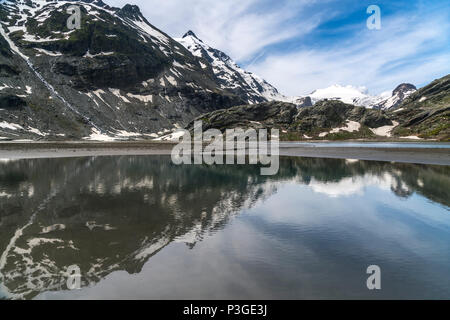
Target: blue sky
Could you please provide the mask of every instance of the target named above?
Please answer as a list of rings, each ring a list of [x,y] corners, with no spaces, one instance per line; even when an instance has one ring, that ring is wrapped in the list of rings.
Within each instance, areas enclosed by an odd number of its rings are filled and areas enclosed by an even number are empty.
[[[208,44],[227,53],[243,67],[258,74],[274,85],[283,93],[289,95],[300,95],[335,84],[365,86],[373,94],[389,91],[402,82],[410,82],[420,87],[450,72],[450,2],[441,0],[384,1],[376,0],[281,0],[277,1],[259,0],[105,0],[109,5],[122,6],[127,3],[137,4],[150,22],[173,37],[179,37],[188,30],[192,30]],[[369,5],[378,5],[381,10],[381,30],[369,30],[365,24],[370,15],[365,12]]]

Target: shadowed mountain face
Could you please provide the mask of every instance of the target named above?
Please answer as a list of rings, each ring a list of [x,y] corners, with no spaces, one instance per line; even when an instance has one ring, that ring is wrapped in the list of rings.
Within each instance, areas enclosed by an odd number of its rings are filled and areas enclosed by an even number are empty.
[[[155,137],[158,133],[183,125],[202,113],[244,103],[240,97],[220,88],[211,69],[202,67],[199,60],[180,44],[152,25],[144,18],[138,7],[127,5],[121,9],[109,7],[100,1],[54,1],[34,0],[30,1],[5,1],[0,4],[0,16],[2,23],[0,38],[0,122],[5,122],[0,128],[0,137],[17,139],[17,137],[54,139],[59,137],[78,138],[88,137],[93,133],[119,137]],[[72,5],[77,5],[81,11],[81,29],[68,30],[67,22],[70,16],[67,9]]]
[[[416,193],[444,206],[449,206],[450,168],[445,167],[324,159],[282,158],[279,175],[274,177],[259,176],[259,168],[255,166],[174,166],[168,157],[107,157],[5,161],[0,162],[0,292],[11,298],[31,298],[42,292],[66,289],[67,267],[74,265],[79,266],[83,275],[82,287],[93,285],[115,271],[125,271],[131,274],[140,273],[146,262],[171,243],[182,242],[193,248],[199,241],[208,241],[209,236],[225,228],[234,216],[273,197],[282,185],[291,183],[307,186],[318,192],[327,192],[334,196],[359,191],[365,184],[386,185],[397,196],[406,199]]]

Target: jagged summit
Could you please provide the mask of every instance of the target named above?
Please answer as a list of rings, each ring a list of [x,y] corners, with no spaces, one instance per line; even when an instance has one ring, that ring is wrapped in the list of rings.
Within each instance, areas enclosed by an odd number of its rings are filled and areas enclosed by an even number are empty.
[[[120,14],[125,17],[127,17],[133,20],[143,21],[145,19],[142,14],[140,9],[137,5],[133,5],[127,4],[120,10]]]
[[[415,91],[418,89],[413,84],[407,83],[402,83],[394,89],[393,94],[393,95],[401,93],[403,93],[413,90],[411,91]]]
[[[89,4],[93,4],[101,7],[109,7],[108,5],[101,0],[81,0],[81,1]]]
[[[193,31],[190,30],[184,34],[182,38],[191,37],[193,37],[199,40],[199,41],[204,42],[200,39],[199,39]]]
[[[413,85],[409,83],[402,83],[393,90],[392,95],[379,103],[374,107],[377,108],[386,110],[390,110],[398,108],[406,98],[410,97],[409,96],[417,91],[417,88]]]

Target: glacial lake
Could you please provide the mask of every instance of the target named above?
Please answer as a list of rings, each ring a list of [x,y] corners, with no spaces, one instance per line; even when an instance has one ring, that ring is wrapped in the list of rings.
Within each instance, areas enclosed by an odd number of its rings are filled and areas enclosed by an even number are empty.
[[[118,156],[0,161],[0,298],[9,299],[450,299],[450,166],[438,166],[333,159],[281,158],[279,175],[262,177],[257,166],[244,165],[218,166],[197,165],[174,166],[168,156]],[[366,270],[372,264],[381,268],[381,290],[368,290]],[[71,265],[80,269],[80,289],[68,290],[68,269]]]

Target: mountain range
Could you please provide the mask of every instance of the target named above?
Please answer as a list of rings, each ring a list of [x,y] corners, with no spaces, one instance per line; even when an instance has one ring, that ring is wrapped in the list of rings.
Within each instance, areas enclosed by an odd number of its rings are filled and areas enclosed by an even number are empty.
[[[392,110],[398,107],[406,98],[417,90],[416,86],[406,83],[398,85],[392,92],[384,92],[379,95],[370,95],[367,88],[363,87],[355,87],[350,85],[342,86],[337,84],[323,89],[318,89],[312,92],[309,96],[314,104],[319,101],[324,99],[333,100],[338,100],[349,104],[353,104],[357,106],[362,106],[368,108],[372,108],[386,110]]]
[[[412,119],[399,119],[400,113],[396,113],[410,97],[417,93],[416,87],[407,83],[399,85],[392,93],[384,93],[379,96],[371,96],[365,88],[335,85],[324,89],[319,89],[306,96],[287,97],[262,78],[242,68],[225,53],[209,46],[189,30],[182,38],[174,39],[148,22],[137,6],[126,5],[122,8],[111,7],[99,0],[66,1],[29,0],[25,1],[10,0],[0,3],[0,140],[79,140],[162,139],[179,128],[188,126],[191,121],[215,113],[237,107],[269,105],[278,107],[288,103],[297,115],[305,115],[302,109],[312,107],[307,113],[318,111],[325,105],[345,104],[356,110],[365,109],[353,113],[389,119],[376,123],[397,127],[392,119],[401,124]],[[81,29],[69,30],[67,26],[68,8],[74,4],[80,7],[82,16]],[[292,123],[284,127],[287,131],[295,130],[295,137],[313,136],[311,132],[329,128],[323,126],[303,131]],[[440,119],[436,124],[440,129],[436,135],[445,139],[448,131],[446,113],[438,112]],[[439,87],[445,93],[439,96],[439,106],[447,106],[448,86]],[[329,118],[325,123],[339,124]],[[347,117],[346,111],[340,117]],[[354,117],[352,121],[361,121]]]
[[[396,108],[389,110],[357,106],[335,99],[318,101],[313,107],[307,107],[299,108],[294,104],[276,101],[262,103],[258,105],[244,105],[211,112],[198,117],[188,125],[188,129],[192,130],[195,121],[203,120],[203,130],[214,128],[222,130],[236,127],[257,129],[262,128],[276,128],[281,130],[281,140],[331,140],[404,138],[417,140],[428,139],[443,141],[450,141],[450,74],[418,90],[410,95]]]

